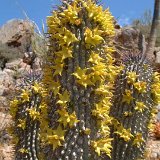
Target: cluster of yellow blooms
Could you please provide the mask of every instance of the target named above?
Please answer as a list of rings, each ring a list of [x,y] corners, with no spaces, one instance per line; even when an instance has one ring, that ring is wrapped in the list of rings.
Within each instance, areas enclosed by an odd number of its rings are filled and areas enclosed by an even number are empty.
[[[60,117],[57,121],[65,127],[68,125],[72,127],[74,123],[77,123],[81,120],[77,120],[75,111],[71,115],[67,111],[67,105],[70,100],[70,96],[67,90],[64,91],[63,94],[59,93],[62,88],[61,84],[58,80],[64,71],[65,63],[65,59],[75,59],[73,51],[73,44],[80,44],[82,40],[74,34],[71,30],[66,27],[66,24],[74,25],[81,28],[85,23],[83,17],[81,16],[83,7],[88,12],[84,13],[88,17],[88,21],[93,21],[92,23],[96,24],[96,28],[90,28],[87,24],[84,28],[84,46],[88,51],[84,54],[89,54],[89,59],[85,62],[89,65],[83,68],[77,65],[71,75],[76,78],[76,83],[80,85],[86,89],[90,86],[95,88],[95,95],[100,97],[98,102],[93,107],[92,116],[96,117],[98,126],[98,133],[101,137],[97,140],[93,140],[91,144],[100,157],[101,152],[105,153],[110,157],[111,147],[111,138],[109,138],[109,126],[107,126],[111,123],[111,119],[109,116],[109,109],[111,105],[110,101],[112,96],[111,92],[114,80],[114,78],[118,72],[116,67],[113,66],[114,60],[112,57],[112,52],[114,52],[114,48],[112,46],[112,42],[110,42],[109,46],[105,45],[106,37],[108,37],[107,41],[110,41],[114,34],[113,18],[108,10],[103,11],[102,7],[97,5],[90,0],[85,1],[81,0],[76,0],[68,5],[66,9],[62,12],[53,12],[52,16],[48,17],[48,25],[49,29],[48,31],[52,39],[57,41],[58,46],[59,44],[58,50],[53,52],[49,57],[50,66],[46,67],[50,70],[45,73],[44,78],[44,84],[47,84],[49,91],[53,90],[55,96],[60,99],[56,103],[62,107],[56,111]],[[98,46],[102,44],[101,51],[95,50],[90,49]],[[86,133],[90,135],[90,129],[85,129]],[[53,68],[54,72],[51,72]],[[53,80],[50,80],[52,76]]]
[[[112,121],[113,126],[114,124],[114,130],[115,128],[114,134],[116,134],[126,142],[128,142],[132,140],[133,144],[133,145],[140,146],[141,143],[144,142],[143,137],[141,136],[137,136],[140,134],[136,133],[134,136],[131,132],[131,128],[126,128],[114,117]],[[136,72],[131,72],[127,71],[126,74],[127,75],[126,80],[128,84],[134,86],[134,88],[139,92],[137,93],[142,93],[142,91],[146,92],[140,88],[144,88],[147,86],[141,85],[139,85],[139,87],[136,86],[137,83],[139,84],[143,84],[139,82],[141,82],[142,81],[136,82],[138,81],[138,74],[137,76]],[[131,105],[135,99],[133,96],[133,89],[128,88],[130,89],[125,89],[124,94],[122,96],[122,103],[124,104]],[[136,104],[134,108],[136,110],[139,112],[142,112],[144,108],[146,108],[145,104],[143,102],[135,101]],[[129,117],[133,115],[133,113],[129,110],[127,111],[122,112],[124,118],[125,117]]]
[[[160,74],[158,72],[154,72],[153,75],[153,82],[151,87],[151,91],[153,98],[153,100],[155,104],[156,105],[152,108],[151,113],[150,121],[148,125],[148,129],[151,131],[153,131],[155,126],[154,123],[155,117],[157,113],[157,109],[156,107],[160,102]]]
[[[91,109],[91,117],[97,122],[97,131],[96,136],[90,138],[91,145],[94,149],[98,156],[105,154],[111,158],[112,140],[110,137],[110,126],[112,125],[116,128],[114,134],[116,134],[127,142],[131,140],[135,146],[139,147],[144,140],[141,133],[138,132],[133,135],[130,128],[125,128],[117,119],[110,116],[111,100],[113,96],[113,93],[115,78],[122,68],[122,66],[118,67],[114,65],[115,60],[112,55],[115,50],[113,46],[114,27],[113,22],[113,18],[108,9],[104,11],[101,6],[96,5],[92,0],[76,0],[68,4],[60,11],[54,11],[52,15],[47,18],[48,29],[48,33],[50,37],[50,43],[49,52],[47,56],[47,61],[43,67],[43,78],[41,83],[34,83],[31,88],[31,91],[23,90],[18,99],[14,99],[11,103],[11,114],[15,119],[19,107],[24,106],[21,104],[28,103],[31,101],[32,94],[39,94],[41,101],[38,108],[31,103],[24,110],[30,117],[32,121],[38,121],[40,124],[40,137],[43,144],[48,144],[53,146],[53,151],[64,144],[67,131],[73,129],[78,124],[82,122],[78,112],[74,107],[71,108],[72,101],[74,94],[74,87],[87,92],[90,88],[92,91],[92,104],[90,101]],[[125,89],[122,100],[122,103],[129,105],[134,101],[135,103],[134,111],[138,111],[138,113],[142,113],[148,107],[143,101],[137,100],[133,97],[133,90]],[[128,72],[126,73],[127,77],[127,85],[131,85],[139,94],[145,93],[147,88],[147,82],[138,80],[139,76],[134,72]],[[160,77],[156,72],[153,78],[152,93],[157,105],[160,100]],[[25,131],[26,125],[26,119],[18,119],[17,127],[18,127]],[[53,127],[49,117],[50,110],[54,110],[53,114],[55,114],[54,125]],[[85,127],[84,132],[87,136],[92,134],[92,126],[89,128]],[[127,118],[133,114],[129,111],[125,111],[122,115]],[[71,77],[75,86],[70,85],[71,89],[68,86],[69,81],[68,77]],[[26,147],[19,150],[22,153],[27,153]],[[72,68],[70,68],[70,62],[72,62]],[[81,110],[81,106],[80,104],[78,109]],[[80,132],[82,131],[80,127]]]
[[[54,113],[59,115],[59,117],[57,121],[59,124],[57,128],[53,130],[49,127],[47,113],[48,112],[46,108],[48,102],[47,101],[49,100],[44,100],[43,104],[44,103],[42,112],[43,122],[41,126],[41,137],[44,143],[51,144],[52,144],[54,150],[60,146],[61,146],[64,141],[64,137],[66,132],[66,130],[68,127],[72,128],[75,124],[79,122],[79,121],[76,116],[76,112],[69,113],[68,110],[68,104],[70,101],[70,94],[67,89],[63,88],[61,83],[59,80],[62,75],[62,72],[64,72],[65,62],[63,62],[67,59],[69,59],[73,58],[72,49],[73,51],[72,45],[70,44],[77,42],[78,40],[74,34],[68,29],[67,28],[65,24],[69,23],[72,24],[78,25],[82,22],[81,21],[78,17],[78,13],[80,9],[77,6],[76,2],[75,1],[72,5],[68,5],[67,9],[63,12],[59,12],[59,13],[55,11],[52,16],[48,17],[47,23],[48,25],[48,32],[51,36],[51,40],[49,41],[56,41],[58,45],[57,50],[56,49],[51,47],[51,53],[47,58],[47,63],[44,67],[43,72],[44,72],[43,83],[46,89],[49,96],[52,92],[56,100],[56,104],[54,105],[57,105],[59,109],[55,110],[57,111]]]
[[[156,72],[153,74],[153,78],[152,91],[152,95],[153,93],[155,103],[159,104],[160,102],[160,89],[159,91],[160,87],[160,76],[158,72]]]
[[[135,104],[134,109],[135,110],[134,115],[136,112],[136,111],[140,113],[140,114],[144,114],[144,111],[152,109],[151,110],[150,124],[149,122],[148,127],[149,129],[153,129],[153,117],[155,116],[156,112],[156,111],[155,107],[159,102],[160,98],[160,94],[156,92],[159,91],[160,83],[160,77],[158,73],[153,73],[153,77],[150,83],[152,83],[151,87],[151,91],[153,100],[155,106],[149,106],[151,105],[150,104],[146,104],[142,101],[138,100],[134,97],[135,92],[137,92],[139,95],[144,94],[147,92],[147,82],[139,80],[139,76],[136,72],[132,71],[132,72],[127,71],[126,73],[127,77],[126,80],[131,89],[125,89],[122,100],[122,102],[127,104],[130,105]],[[122,138],[127,142],[131,140],[135,146],[140,147],[143,142],[144,142],[144,138],[142,135],[142,133],[136,132],[133,134],[131,134],[131,129],[129,128],[127,129],[122,126],[115,118],[114,121],[116,120],[116,122],[114,126],[116,129],[115,133],[121,138]],[[122,113],[125,117],[129,117],[133,115],[134,114],[130,111],[126,111]],[[153,108],[151,109],[150,107],[151,107]]]
[[[115,133],[116,133],[122,138],[126,141],[129,141],[133,139],[133,145],[137,145],[135,146],[140,147],[141,143],[145,141],[144,140],[141,133],[136,133],[135,135],[131,134],[131,130],[130,128],[126,129],[121,125],[117,130]],[[127,74],[127,82],[129,85],[133,85],[135,89],[136,89],[139,94],[146,92],[146,82],[142,81],[139,81],[139,75],[136,74],[136,72],[129,72],[129,71],[125,74]],[[136,100],[133,96],[133,90],[129,90],[127,89],[126,88],[125,93],[123,96],[122,102],[124,102],[128,104],[131,104],[131,102],[135,101],[135,108],[134,106],[135,111],[141,112],[142,113],[146,107],[146,106],[143,102]],[[132,112],[125,112],[124,115],[128,116],[132,116]]]
[[[22,144],[21,148],[17,151],[20,152],[22,154],[29,154],[29,152],[28,147],[24,144],[20,142],[22,138],[25,139],[26,138],[30,138],[29,135],[27,135],[25,134],[28,126],[26,125],[30,125],[30,123],[33,123],[39,121],[40,113],[37,109],[37,105],[33,98],[33,94],[35,96],[40,94],[39,89],[40,88],[41,88],[40,84],[34,83],[31,88],[27,89],[29,88],[22,89],[20,95],[15,99],[10,102],[10,112],[15,123],[14,129],[10,130],[14,137],[13,140],[15,144],[20,143]],[[28,121],[28,116],[29,116],[31,121],[29,123]],[[18,134],[23,133],[23,137],[22,137]],[[29,136],[27,137],[24,136]],[[17,131],[18,129],[18,133]]]
[[[117,134],[127,142],[130,141],[133,136],[131,133],[131,129],[129,128],[130,129],[126,129],[121,125],[117,127],[117,131],[115,132],[113,132]]]
[[[99,23],[101,25],[102,29],[103,33],[102,31],[103,35],[105,35],[114,36],[115,30],[114,31],[113,21],[113,17],[110,12],[109,9],[107,9],[104,11],[102,7],[103,6],[98,6],[93,3],[92,0],[88,0],[85,2],[83,2],[84,7],[87,9],[88,13],[88,17],[93,20],[94,20],[95,23]]]

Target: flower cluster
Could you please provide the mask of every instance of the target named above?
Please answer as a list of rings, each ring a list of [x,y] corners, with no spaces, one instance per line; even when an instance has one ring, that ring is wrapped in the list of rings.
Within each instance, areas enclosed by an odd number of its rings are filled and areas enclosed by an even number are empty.
[[[41,98],[45,96],[45,92],[42,86],[42,84],[35,81],[35,83],[30,84],[27,86],[19,90],[18,94],[16,99],[12,100],[10,103],[10,112],[15,123],[11,130],[15,142],[17,146],[16,151],[16,155],[18,159],[23,159],[24,155],[27,159],[31,159],[32,157],[31,153],[33,153],[35,158],[36,157],[37,157],[36,153],[38,152],[38,144],[37,140],[39,139],[39,127],[41,111],[39,106],[41,102]],[[31,139],[32,141],[32,145],[30,145],[31,143]]]
[[[108,9],[104,11],[100,6],[96,5],[93,1],[89,0],[85,1],[81,0],[76,0],[63,6],[60,11],[54,11],[47,21],[48,27],[48,32],[50,36],[50,51],[47,62],[44,67],[44,75],[43,82],[49,94],[53,93],[55,101],[54,104],[56,109],[54,113],[58,116],[56,122],[60,125],[62,130],[71,130],[78,123],[87,123],[83,118],[86,114],[83,107],[85,103],[90,103],[92,113],[90,118],[96,120],[98,129],[96,139],[91,137],[92,141],[92,146],[100,157],[101,152],[110,156],[111,148],[111,140],[109,136],[110,131],[109,126],[112,118],[108,116],[111,104],[112,93],[113,85],[115,77],[119,71],[119,68],[114,66],[115,61],[112,55],[114,51],[113,42],[114,31],[113,18]],[[81,131],[90,136],[92,133],[92,126],[78,128]],[[90,89],[93,95],[92,99],[94,103],[91,103],[90,97],[83,97],[81,102],[82,93],[89,92]],[[60,147],[63,140],[56,136],[54,136],[54,143],[57,139],[55,150],[59,145]],[[81,115],[77,118],[78,113],[77,110],[81,110]],[[68,85],[72,81],[73,85]],[[73,102],[73,108],[70,107]],[[78,88],[80,92],[76,92]]]

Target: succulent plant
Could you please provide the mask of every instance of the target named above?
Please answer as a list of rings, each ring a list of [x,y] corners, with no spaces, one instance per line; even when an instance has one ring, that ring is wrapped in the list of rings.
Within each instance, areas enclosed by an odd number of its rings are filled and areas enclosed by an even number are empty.
[[[42,99],[42,97],[41,93],[42,89],[39,83],[40,75],[39,73],[30,73],[22,80],[22,84],[19,86],[17,86],[17,97],[10,102],[10,113],[14,122],[14,124],[11,129],[13,130],[11,130],[13,137],[13,141],[15,145],[16,143],[15,150],[16,153],[15,158],[17,160],[25,160],[32,159],[36,160],[38,159],[39,149],[40,149],[39,142],[39,129],[40,121],[39,123],[40,113],[40,107]]]
[[[43,70],[44,72],[43,83],[49,95],[43,102],[46,103],[47,109],[44,113],[44,117],[46,117],[45,126],[43,121],[41,129],[42,140],[46,146],[45,152],[46,159],[100,159],[110,156],[111,146],[110,130],[108,126],[111,121],[109,114],[110,107],[111,105],[110,100],[112,96],[112,89],[115,75],[117,74],[117,67],[113,66],[114,60],[112,57],[112,52],[114,52],[113,41],[114,31],[113,18],[108,9],[104,11],[101,6],[98,6],[94,1],[88,0],[77,0],[73,1],[62,1],[62,5],[48,17],[47,23],[48,25],[48,32],[50,40],[50,44],[48,58]]]
[[[126,58],[124,62],[124,68],[117,77],[115,84],[115,88],[113,104],[111,108],[111,116],[113,116],[113,125],[111,133],[113,137],[113,141],[112,146],[113,147],[112,154],[112,159],[117,160],[133,160],[143,158],[145,149],[145,146],[149,131],[149,128],[151,128],[151,124],[152,118],[156,109],[156,106],[159,101],[159,97],[155,88],[159,86],[159,77],[157,73],[153,71],[153,69],[145,57],[145,55],[140,54],[136,56],[131,55]]]

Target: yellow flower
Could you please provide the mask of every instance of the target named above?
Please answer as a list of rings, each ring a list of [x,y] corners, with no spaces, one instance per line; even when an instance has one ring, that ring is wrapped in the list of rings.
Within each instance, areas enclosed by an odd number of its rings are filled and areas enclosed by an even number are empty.
[[[68,124],[69,125],[71,129],[73,127],[75,123],[79,122],[79,119],[78,121],[75,113],[74,111],[73,113],[69,115],[69,113],[64,109],[60,109],[62,110],[57,110],[57,113],[59,113],[60,117],[58,120],[59,123],[60,121],[61,125],[62,123],[65,128]]]
[[[92,71],[90,74],[91,80],[94,84],[95,83],[98,81],[102,82],[103,81],[104,81],[106,77],[105,78],[106,74],[106,67],[105,63],[101,63],[103,62],[99,63],[98,65],[93,65],[95,66],[91,67]]]
[[[67,102],[68,103],[70,100],[70,96],[68,91],[66,89],[63,94],[60,94],[59,92],[59,101],[58,99],[57,104],[59,104],[63,106],[65,106]]]
[[[110,138],[106,138],[102,139],[102,138],[96,141],[92,141],[91,144],[91,145],[95,150],[95,151],[98,155],[99,157],[101,155],[101,151],[102,152],[109,156],[110,157],[112,147],[111,144],[112,139]]]
[[[85,87],[85,88],[89,85],[93,85],[93,84],[90,79],[89,75],[86,74],[87,70],[87,68],[83,69],[82,70],[79,66],[77,69],[73,74],[78,80],[76,80],[77,82],[78,83]]]
[[[158,110],[156,106],[155,106],[154,105],[151,111],[151,118],[155,118],[156,114],[157,116]]]
[[[135,145],[139,147],[140,147],[141,143],[145,142],[144,141],[143,136],[142,138],[142,133],[137,133],[134,138],[133,143],[133,145]]]
[[[132,84],[136,81],[137,77],[137,76],[136,72],[127,72],[127,81],[128,83],[132,83]]]
[[[51,130],[50,132],[50,129],[47,135],[46,134],[47,137],[46,138],[48,142],[46,143],[51,144],[53,145],[53,149],[54,151],[57,147],[62,146],[62,142],[64,142],[64,137],[66,130],[63,130],[61,126],[59,125],[57,129],[55,130]]]
[[[39,85],[36,81],[32,87],[33,89],[36,93],[40,93],[42,91],[42,87],[40,83]]]
[[[48,32],[51,33],[55,33],[53,32],[57,27],[58,29],[61,23],[61,21],[59,17],[58,13],[55,12],[57,11],[54,11],[52,16],[48,16],[47,19],[47,24],[49,27],[47,28],[49,28]]]
[[[40,120],[44,120],[44,117],[48,115],[47,104],[46,104],[43,102],[42,101],[39,107],[40,110],[42,114],[39,118]]]
[[[116,50],[114,47],[107,47],[105,48],[105,51],[107,53],[107,55],[109,55],[109,59],[111,59],[112,60],[113,59],[112,56],[110,54],[116,51]],[[108,57],[108,56],[107,57]],[[112,58],[112,59],[111,58]],[[113,63],[113,62],[112,63]]]
[[[77,7],[77,3],[75,1],[70,5],[68,5],[68,8],[61,13],[60,12],[60,16],[62,16],[63,17],[62,22],[64,22],[68,21],[72,24],[74,24],[78,25],[82,22],[81,21],[78,17],[78,14],[80,10],[81,9]]]
[[[158,72],[154,72],[153,75],[153,82],[156,83],[160,81],[160,74]]]
[[[131,91],[126,89],[125,92],[125,94],[123,96],[122,102],[127,102],[125,103],[130,104],[133,99],[132,94],[132,92]]]
[[[14,100],[10,102],[10,115],[11,113],[12,117],[15,117],[16,113],[18,109],[18,107],[19,101],[16,99],[14,99]]]
[[[94,64],[98,64],[104,59],[100,57],[99,54],[97,54],[93,52],[92,52],[88,61]]]
[[[135,83],[134,82],[134,87],[141,93],[146,92],[146,86],[147,88],[146,83],[147,82],[140,81]]]
[[[104,104],[105,103],[100,102],[94,106],[96,106],[97,107],[93,110],[92,111],[92,115],[98,117],[96,118],[103,119],[107,117],[105,116],[108,116],[109,107]]]
[[[64,64],[65,63],[61,63],[61,59],[58,59],[58,57],[55,61],[55,65],[51,67],[55,70],[53,76],[60,75],[61,76],[63,70]]]
[[[52,83],[53,80],[53,76],[52,78],[53,73],[53,69],[52,69],[50,65],[49,67],[49,63],[48,65],[44,65],[43,71],[44,75],[42,81],[44,86],[45,85],[49,85],[51,81]],[[53,62],[53,61],[52,60],[52,62]]]
[[[135,111],[136,110],[140,111],[138,112],[143,112],[144,109],[147,108],[145,104],[142,102],[136,101]]]
[[[74,34],[66,28],[64,27],[61,28],[60,27],[58,32],[59,33],[57,33],[53,35],[52,36],[52,37],[57,39],[58,41],[59,39],[59,45],[64,46],[65,45],[69,46],[70,44],[78,41],[78,40],[75,35],[76,34]]]
[[[17,126],[23,129],[23,131],[26,127],[26,119],[21,120],[23,119],[18,119],[19,122]]]
[[[66,109],[63,109],[55,111],[60,115],[60,119],[59,117],[58,121],[59,123],[60,121],[61,125],[62,123],[65,128],[71,120],[70,119],[68,112],[67,113]]]
[[[28,153],[28,150],[24,148],[22,148],[18,150],[20,153],[24,154]]]
[[[56,135],[47,135],[48,143],[48,144],[52,144],[53,145],[53,149],[54,151],[57,147],[62,146],[61,141],[62,140],[64,140],[60,138]]]
[[[89,18],[93,18],[94,16],[98,15],[97,10],[98,7],[90,0],[87,1],[86,3],[84,0],[83,4],[85,8],[86,6],[86,10],[87,8]],[[102,8],[102,7],[101,6],[101,8]]]
[[[114,133],[119,135],[121,139],[122,138],[123,138],[125,142],[126,140],[126,142],[130,141],[133,136],[131,133],[131,129],[130,128],[126,129],[122,126],[122,125],[118,127],[116,132],[114,132]]]
[[[115,61],[115,59],[110,55],[112,54],[107,53],[106,55],[107,63],[112,65]],[[111,52],[111,51],[110,50],[110,52]]]
[[[32,109],[27,109],[27,110],[29,113],[30,117],[34,120],[35,120],[39,119],[40,115],[41,114],[37,111],[36,110],[35,108],[30,108]]]
[[[102,43],[104,40],[100,35],[99,31],[96,29],[92,31],[88,28],[87,28],[85,32],[85,43],[91,45],[95,46]]]
[[[72,48],[70,47],[71,48],[67,47],[62,47],[62,49],[60,51],[56,52],[55,53],[56,56],[59,57],[60,61],[58,61],[62,63],[64,59],[73,57],[72,54]]]
[[[110,135],[110,125],[109,127],[110,123],[111,125],[112,119],[111,117],[107,117],[106,120],[102,120],[100,123],[100,129],[99,127],[100,131],[100,134],[103,136]]]
[[[68,122],[71,129],[74,125],[75,124],[79,122],[79,120],[77,120],[77,117],[74,111],[73,113],[69,115],[70,121]]]
[[[96,107],[98,105],[100,106],[98,107],[105,108],[106,111],[109,111],[105,113],[107,114],[109,112],[110,108],[111,104],[112,105],[111,101],[111,97],[106,95],[107,96],[105,96],[100,100],[102,101],[97,104],[96,103]]]
[[[10,102],[10,106],[13,107],[17,107],[17,106],[19,103],[20,102],[16,99],[14,99],[14,100]]]
[[[112,119],[112,123],[114,127],[114,128],[118,128],[120,124],[120,123],[117,119],[113,118]]]
[[[61,86],[59,82],[57,82],[53,81],[48,84],[48,88],[51,92],[52,90],[55,96],[59,93],[59,90]]]
[[[129,112],[127,111],[122,114],[126,117],[132,116],[132,112]]]
[[[107,71],[106,78],[109,82],[114,83],[115,78],[119,72],[119,69],[113,65],[112,64],[108,64],[110,65],[107,65]]]
[[[107,8],[104,12],[102,6],[99,6],[94,3],[90,0],[86,1],[88,2],[83,2],[83,4],[86,8],[87,9],[89,18],[100,24],[105,32],[104,31],[105,35],[108,35],[113,36],[115,34],[114,29],[115,31],[113,23],[113,17]]]
[[[100,85],[100,87],[95,90],[95,93],[99,95],[103,95],[112,97],[113,95],[111,91],[109,90],[113,87],[109,85]]]
[[[153,98],[156,104],[157,102],[157,105],[160,101],[160,83],[158,82],[156,82],[152,84],[151,87],[151,91],[153,95]]]
[[[22,90],[21,97],[23,101],[24,102],[28,102],[30,98],[29,96],[29,92],[26,90]]]
[[[86,135],[90,135],[91,131],[89,128],[86,128],[84,131],[84,132]]]
[[[153,132],[155,128],[155,125],[151,120],[147,126],[147,127],[151,133],[152,132]]]

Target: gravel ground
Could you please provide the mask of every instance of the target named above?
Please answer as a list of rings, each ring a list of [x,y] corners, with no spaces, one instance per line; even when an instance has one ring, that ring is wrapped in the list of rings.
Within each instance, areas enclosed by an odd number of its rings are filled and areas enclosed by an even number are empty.
[[[149,140],[147,146],[147,156],[146,160],[160,160],[160,140]]]

